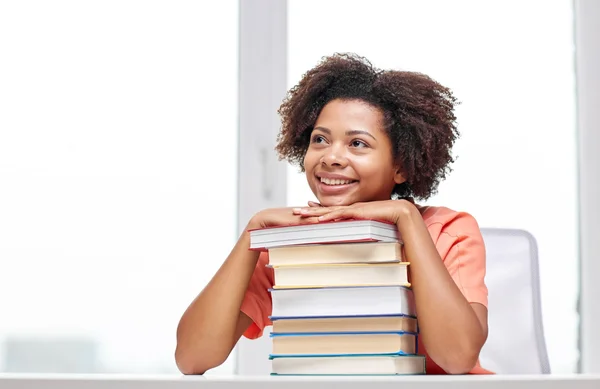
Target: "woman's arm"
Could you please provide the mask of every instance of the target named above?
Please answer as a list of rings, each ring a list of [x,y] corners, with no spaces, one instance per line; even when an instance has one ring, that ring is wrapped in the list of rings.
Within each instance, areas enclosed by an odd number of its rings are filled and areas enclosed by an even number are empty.
[[[183,315],[177,329],[177,346],[175,354],[176,364],[183,374],[201,374],[223,363],[241,336],[252,323],[252,318],[240,311],[259,259],[259,253],[250,250],[250,237],[249,230],[281,225],[304,224],[317,223],[316,218],[305,218],[294,214],[291,208],[276,208],[261,211],[252,218],[228,257],[208,284],[191,304]]]
[[[397,225],[403,240],[405,253],[410,265],[411,282],[415,297],[421,338],[429,355],[436,364],[450,374],[467,374],[476,364],[481,349],[487,338],[487,309],[481,304],[470,304],[463,295],[447,270],[433,242],[421,215],[416,207],[408,205],[400,212]]]
[[[434,362],[448,373],[455,374],[467,373],[476,365],[480,351],[487,338],[487,308],[479,303],[469,303],[450,274],[435,245],[419,211],[414,204],[405,200],[387,200],[358,203],[348,206],[319,207],[313,203],[309,207],[296,210],[297,213],[306,217],[318,217],[318,221],[327,221],[353,218],[386,220],[396,224],[404,244],[404,252],[409,263],[412,287],[415,297],[421,338],[428,354]],[[479,258],[465,256],[457,259],[466,263],[471,259],[478,262]]]
[[[241,306],[247,288],[258,260],[259,253],[249,250],[249,233],[244,231],[228,257],[209,283],[195,299],[182,316],[177,329],[177,345],[175,357],[178,368],[184,374],[202,374],[224,362],[241,336],[251,323],[251,319],[239,310]]]

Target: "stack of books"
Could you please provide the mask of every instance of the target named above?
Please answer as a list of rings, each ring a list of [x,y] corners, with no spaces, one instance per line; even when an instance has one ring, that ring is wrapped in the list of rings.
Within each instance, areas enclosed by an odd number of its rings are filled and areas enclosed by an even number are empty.
[[[418,354],[418,330],[414,298],[408,276],[408,264],[402,258],[402,243],[395,225],[373,220],[346,220],[316,224],[268,228],[250,231],[251,249],[269,251],[269,265],[274,271],[274,286],[270,291],[272,299],[272,350],[270,357],[273,375],[388,375],[425,373],[425,357]]]

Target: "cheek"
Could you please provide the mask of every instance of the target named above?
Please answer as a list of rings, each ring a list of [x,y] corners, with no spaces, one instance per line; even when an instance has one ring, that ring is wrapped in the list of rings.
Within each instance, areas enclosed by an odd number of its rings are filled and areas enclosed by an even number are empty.
[[[378,164],[374,164],[369,166],[363,166],[361,173],[361,181],[369,188],[376,191],[379,190],[387,190],[388,186],[393,187],[395,184],[394,179],[395,171],[388,168],[382,168],[382,166]]]
[[[357,166],[363,179],[370,179],[368,180],[377,179],[381,179],[381,177],[385,176],[388,169],[386,169],[386,165],[375,159],[366,159],[360,162],[360,167],[358,164]]]
[[[314,153],[308,152],[307,152],[303,160],[303,163],[306,171],[312,170],[318,161]]]

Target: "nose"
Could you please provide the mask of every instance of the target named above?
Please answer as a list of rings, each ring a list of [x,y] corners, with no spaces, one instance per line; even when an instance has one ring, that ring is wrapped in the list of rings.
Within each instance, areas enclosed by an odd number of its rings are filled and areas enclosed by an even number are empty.
[[[321,159],[321,163],[323,166],[334,167],[343,167],[347,166],[348,162],[347,157],[345,154],[345,148],[342,146],[333,145],[332,147],[327,148],[323,155]]]

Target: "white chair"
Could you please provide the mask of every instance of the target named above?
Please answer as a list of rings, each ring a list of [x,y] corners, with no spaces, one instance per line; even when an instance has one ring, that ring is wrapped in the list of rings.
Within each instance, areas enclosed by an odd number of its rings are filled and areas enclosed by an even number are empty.
[[[481,365],[486,368],[499,374],[550,374],[550,367],[545,342],[542,320],[537,245],[534,237],[526,231],[514,229],[481,228],[486,247],[487,259],[487,271],[486,280],[489,296],[489,336],[480,356]]]

